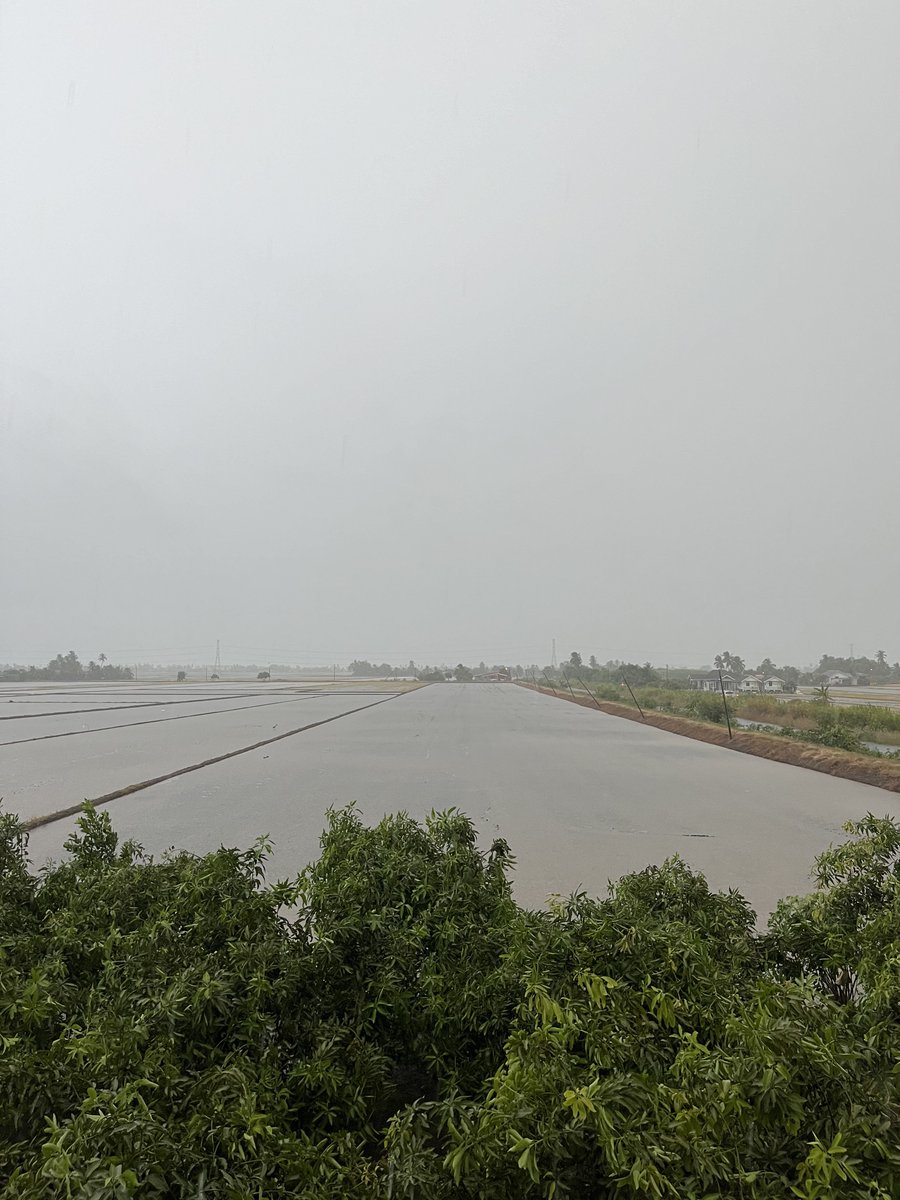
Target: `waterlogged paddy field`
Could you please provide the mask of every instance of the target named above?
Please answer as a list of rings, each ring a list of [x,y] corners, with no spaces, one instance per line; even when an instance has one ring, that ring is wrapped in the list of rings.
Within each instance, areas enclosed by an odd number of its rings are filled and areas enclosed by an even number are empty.
[[[5,807],[30,819],[187,768],[197,768],[113,800],[107,808],[117,829],[157,854],[172,845],[200,852],[222,844],[246,845],[262,832],[275,839],[270,873],[287,876],[315,855],[327,807],[356,802],[368,820],[401,808],[422,817],[434,808],[458,806],[474,817],[486,846],[495,835],[508,839],[518,860],[514,883],[521,903],[541,906],[549,894],[582,889],[602,894],[610,879],[678,853],[720,887],[738,886],[763,914],[784,894],[809,890],[808,872],[815,855],[842,835],[841,824],[870,812],[900,816],[900,797],[879,789],[740,754],[656,730],[506,684],[445,684],[407,690],[395,683],[214,684],[0,685],[0,793]],[[74,819],[68,818],[34,829],[30,842],[35,863],[60,856]]]

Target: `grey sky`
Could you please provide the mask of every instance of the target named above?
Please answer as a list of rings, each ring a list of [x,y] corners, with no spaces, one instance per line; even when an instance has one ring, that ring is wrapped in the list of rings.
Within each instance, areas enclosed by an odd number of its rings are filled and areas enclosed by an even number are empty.
[[[227,660],[548,660],[554,634],[561,650],[693,665],[721,650],[804,663],[824,652],[900,655],[900,404],[900,4],[874,3],[409,2],[5,2],[0,9],[0,659],[39,661],[68,648],[118,659],[211,659],[219,636]]]

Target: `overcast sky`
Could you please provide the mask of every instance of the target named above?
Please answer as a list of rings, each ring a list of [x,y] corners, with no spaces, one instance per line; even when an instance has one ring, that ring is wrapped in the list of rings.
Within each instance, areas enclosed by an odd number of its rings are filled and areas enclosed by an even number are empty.
[[[219,637],[225,661],[548,661],[553,636],[560,651],[697,666],[721,650],[803,664],[826,652],[900,655],[900,6],[895,1],[575,3],[524,0],[109,2],[4,0],[0,16],[0,661],[43,661],[61,649],[118,660],[211,661]]]

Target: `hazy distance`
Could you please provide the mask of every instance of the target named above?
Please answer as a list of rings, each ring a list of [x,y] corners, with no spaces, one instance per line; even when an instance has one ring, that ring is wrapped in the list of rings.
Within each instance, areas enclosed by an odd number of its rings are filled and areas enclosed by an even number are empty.
[[[891,2],[797,4],[457,3],[103,2],[46,5],[6,0],[0,25],[0,661],[42,661],[73,646],[85,660],[103,650],[114,661],[212,661],[217,637],[230,661],[549,661],[552,636],[560,651],[694,666],[728,645],[749,661],[812,662],[822,653],[900,656],[900,402],[900,72],[900,6]]]

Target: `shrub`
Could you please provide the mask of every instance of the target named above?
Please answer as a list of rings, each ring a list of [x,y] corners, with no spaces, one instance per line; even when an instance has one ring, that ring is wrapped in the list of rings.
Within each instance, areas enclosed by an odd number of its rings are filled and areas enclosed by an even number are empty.
[[[69,858],[36,877],[28,870],[27,841],[14,817],[0,815],[0,1168],[7,1198],[236,1197],[446,1200],[556,1198],[881,1198],[900,1196],[900,826],[874,817],[849,828],[853,839],[819,857],[816,895],[782,902],[763,936],[739,893],[712,893],[701,875],[676,858],[619,880],[605,900],[576,895],[535,913],[519,909],[510,895],[510,850],[502,840],[482,852],[472,822],[454,810],[418,823],[401,813],[367,829],[353,810],[331,813],[318,858],[291,883],[265,884],[266,845],[151,860],[132,842],[120,846],[107,815],[87,809],[67,847]]]
[[[720,694],[704,692],[693,692],[687,694],[684,711],[698,719],[715,722],[724,722],[726,718],[724,701]]]
[[[862,752],[864,748],[858,733],[848,727],[839,720],[827,719],[821,720],[816,731],[806,737],[821,745],[853,752]]]

